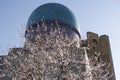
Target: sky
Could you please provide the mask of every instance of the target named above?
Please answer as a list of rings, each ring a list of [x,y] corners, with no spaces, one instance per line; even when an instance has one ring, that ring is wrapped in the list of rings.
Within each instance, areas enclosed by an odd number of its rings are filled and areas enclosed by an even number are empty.
[[[120,1],[118,0],[0,0],[0,40],[0,55],[7,55],[9,50],[9,48],[16,47],[22,47],[24,44],[24,39],[20,37],[22,32],[24,35],[24,32],[27,22],[28,19],[33,10],[37,8],[39,6],[43,4],[53,2],[62,4],[69,8],[74,14],[76,17],[80,26],[80,32],[82,39],[85,39],[86,37],[86,32],[89,31],[97,33],[100,35],[104,35],[105,34],[109,36],[111,48],[115,71],[116,76],[116,80],[120,80],[120,40],[120,29],[119,31],[120,23]]]

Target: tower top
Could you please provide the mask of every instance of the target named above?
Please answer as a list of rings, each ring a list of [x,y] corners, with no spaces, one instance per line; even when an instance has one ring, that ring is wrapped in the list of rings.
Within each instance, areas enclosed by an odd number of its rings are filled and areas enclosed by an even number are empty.
[[[54,20],[62,22],[69,25],[75,29],[79,32],[80,32],[79,29],[79,27],[76,19],[74,15],[69,8],[68,8],[61,4],[55,3],[48,3],[43,5],[42,5],[35,9],[30,16],[27,23],[27,29],[32,23],[33,22],[40,22],[40,20],[44,18],[45,20],[52,21],[56,21]]]

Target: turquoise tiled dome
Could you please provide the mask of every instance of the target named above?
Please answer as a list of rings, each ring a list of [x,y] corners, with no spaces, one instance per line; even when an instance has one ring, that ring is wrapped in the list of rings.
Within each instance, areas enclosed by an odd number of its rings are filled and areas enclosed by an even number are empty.
[[[41,6],[40,6],[36,9],[33,11],[28,20],[27,26],[28,28],[30,24],[31,26],[31,22],[38,22],[42,19],[43,19],[44,16],[44,19],[52,21],[55,20],[68,24],[75,28],[79,33],[78,25],[74,15],[73,14],[68,8],[63,5],[56,3],[47,3],[49,4],[45,4]]]

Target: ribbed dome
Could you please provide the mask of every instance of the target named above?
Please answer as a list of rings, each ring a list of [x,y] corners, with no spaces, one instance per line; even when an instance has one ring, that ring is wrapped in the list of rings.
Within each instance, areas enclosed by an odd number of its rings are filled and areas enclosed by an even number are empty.
[[[56,3],[47,3],[49,4],[45,4],[41,6],[40,6],[36,9],[34,10],[30,16],[27,24],[27,29],[31,24],[31,22],[38,22],[42,19],[43,19],[44,16],[44,19],[52,21],[55,20],[68,24],[75,28],[79,33],[78,25],[76,20],[73,14],[68,8],[63,5]]]

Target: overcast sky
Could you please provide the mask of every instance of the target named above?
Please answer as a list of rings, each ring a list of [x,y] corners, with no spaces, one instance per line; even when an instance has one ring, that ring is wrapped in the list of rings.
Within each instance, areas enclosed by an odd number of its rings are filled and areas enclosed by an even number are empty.
[[[23,46],[23,40],[19,37],[20,35],[19,30],[24,33],[24,30],[22,30],[22,24],[25,28],[25,26],[30,15],[34,9],[41,5],[45,3],[52,2],[60,3],[66,6],[72,10],[75,15],[80,25],[80,30],[82,38],[83,39],[87,38],[86,37],[86,33],[87,31],[91,31],[100,34],[98,35],[102,35],[104,34],[109,35],[113,60],[114,62],[115,71],[117,80],[120,80],[120,40],[120,29],[119,31],[120,23],[120,1],[118,0],[18,0],[0,0],[0,40],[0,55],[7,54],[8,49],[14,47],[19,47]]]

